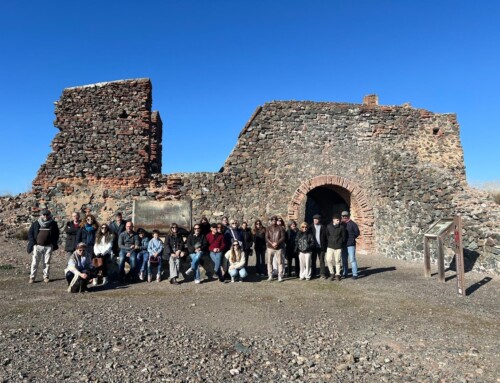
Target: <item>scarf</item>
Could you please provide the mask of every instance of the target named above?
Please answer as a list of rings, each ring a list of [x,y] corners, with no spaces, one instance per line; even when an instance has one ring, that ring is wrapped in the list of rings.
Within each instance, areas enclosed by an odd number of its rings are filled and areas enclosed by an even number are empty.
[[[40,227],[45,229],[49,227],[52,224],[53,220],[52,216],[49,216],[51,217],[47,220],[45,221],[41,218],[43,217],[39,217],[38,222],[40,225]]]
[[[92,225],[86,223],[85,226],[85,230],[90,233],[96,230],[95,229]]]

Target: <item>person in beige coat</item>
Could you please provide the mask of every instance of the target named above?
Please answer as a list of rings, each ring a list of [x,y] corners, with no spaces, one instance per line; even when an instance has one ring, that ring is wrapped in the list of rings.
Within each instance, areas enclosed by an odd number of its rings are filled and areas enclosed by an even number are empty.
[[[240,277],[239,278],[240,283],[246,278],[248,274],[245,268],[246,257],[244,252],[241,248],[238,240],[234,240],[232,243],[231,249],[225,253],[225,257],[228,263],[228,271],[231,277],[231,282],[235,282],[236,278]]]

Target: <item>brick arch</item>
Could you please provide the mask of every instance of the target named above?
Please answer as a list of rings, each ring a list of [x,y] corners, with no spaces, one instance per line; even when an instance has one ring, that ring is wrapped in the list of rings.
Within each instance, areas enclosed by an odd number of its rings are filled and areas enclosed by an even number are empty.
[[[288,206],[288,219],[298,220],[301,216],[301,209],[304,205],[307,198],[307,194],[312,190],[318,187],[325,186],[333,187],[350,206],[351,215],[358,225],[360,229],[361,234],[358,240],[359,247],[367,251],[373,251],[375,242],[374,233],[374,216],[373,209],[370,204],[363,189],[356,183],[343,177],[331,175],[321,175],[305,181],[296,189]]]

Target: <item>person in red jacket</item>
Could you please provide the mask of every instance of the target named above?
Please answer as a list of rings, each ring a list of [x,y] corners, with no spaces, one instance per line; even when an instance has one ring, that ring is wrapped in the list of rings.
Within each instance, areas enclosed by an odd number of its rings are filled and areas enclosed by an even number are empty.
[[[219,279],[219,281],[224,282],[224,272],[222,267],[222,258],[224,253],[225,247],[224,235],[219,231],[217,229],[218,225],[213,222],[210,226],[210,233],[206,234],[206,239],[208,243],[208,248],[210,253],[210,257],[214,263],[214,272],[213,277]]]

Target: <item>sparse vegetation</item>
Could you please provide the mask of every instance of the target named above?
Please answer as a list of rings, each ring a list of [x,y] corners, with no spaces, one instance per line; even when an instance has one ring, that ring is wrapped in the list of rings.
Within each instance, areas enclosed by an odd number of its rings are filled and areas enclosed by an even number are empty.
[[[14,235],[14,236],[16,239],[25,241],[28,240],[28,228],[24,227],[23,228],[19,228]]]
[[[0,266],[0,270],[10,270],[14,269],[14,266],[10,264],[3,264],[1,265]]]
[[[500,205],[500,191],[495,191],[497,192],[493,192],[492,195],[495,202]]]

